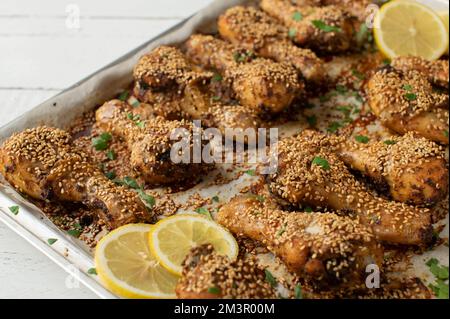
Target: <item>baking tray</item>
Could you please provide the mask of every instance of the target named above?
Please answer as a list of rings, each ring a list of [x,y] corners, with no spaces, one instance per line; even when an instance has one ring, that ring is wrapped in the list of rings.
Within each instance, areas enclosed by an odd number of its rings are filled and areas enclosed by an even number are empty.
[[[40,125],[47,125],[65,128],[77,117],[107,100],[116,96],[132,82],[132,70],[140,56],[158,46],[164,44],[176,45],[184,41],[195,31],[209,32],[214,30],[217,17],[226,9],[239,4],[252,3],[252,0],[216,0],[207,7],[101,69],[39,105],[15,120],[0,128],[0,144],[15,132]],[[89,274],[88,270],[94,266],[92,254],[88,247],[82,242],[57,228],[35,205],[31,204],[2,180],[0,175],[0,220],[80,281],[101,298],[118,298],[102,286],[97,277]],[[214,176],[206,177],[204,181],[186,192],[174,194],[175,201],[182,202],[186,201],[189,196],[196,192],[203,196],[212,196],[219,193],[221,200],[227,200],[254,181],[251,176],[243,174],[229,183],[219,186],[205,187]],[[448,247],[441,245],[436,249],[414,258],[414,266],[413,273],[426,281],[432,279],[424,262],[431,257],[438,258],[442,264],[448,265]],[[281,128],[280,137],[288,135],[300,128],[308,127],[304,119],[299,121],[291,122]],[[20,213],[14,216],[7,208],[14,205],[20,205]],[[262,256],[261,263],[270,264],[272,257],[270,255]],[[223,165],[218,169],[222,175],[227,176],[227,165]],[[448,2],[443,0],[434,0],[439,5],[448,8]],[[448,215],[446,221],[447,225],[441,237],[448,237]],[[57,238],[57,242],[50,246],[47,242],[47,238]]]

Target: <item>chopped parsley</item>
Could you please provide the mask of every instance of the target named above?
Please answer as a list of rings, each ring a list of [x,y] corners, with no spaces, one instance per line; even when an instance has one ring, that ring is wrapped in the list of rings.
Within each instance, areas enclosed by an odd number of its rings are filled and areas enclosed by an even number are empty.
[[[439,299],[449,299],[449,288],[448,284],[449,274],[449,270],[448,266],[440,266],[439,261],[435,258],[431,258],[426,264],[429,268],[430,272],[434,275],[436,279],[434,284],[430,284],[429,287]]]
[[[127,118],[131,120],[135,123],[135,125],[141,128],[143,128],[145,126],[145,122],[141,120],[141,118],[139,114],[134,115],[131,113],[127,113]]]
[[[277,236],[281,236],[286,230],[286,224],[287,223],[283,224],[281,228],[278,230],[277,235]]]
[[[366,24],[364,23],[362,23],[359,30],[358,31],[356,35],[356,40],[359,45],[362,45],[364,41],[368,38],[368,32],[369,30]]]
[[[385,140],[383,143],[387,145],[392,145],[396,144],[396,141],[392,140]]]
[[[125,101],[126,101],[128,97],[129,93],[127,90],[125,91],[124,91],[121,93],[120,94],[118,98],[120,99],[118,100]]]
[[[327,129],[327,131],[333,133],[337,131],[341,126],[342,128],[342,124],[338,122],[335,121],[335,122],[330,123],[330,124]]]
[[[360,80],[364,80],[365,79],[365,75],[358,71],[359,70],[353,69],[352,70],[352,74]]]
[[[369,141],[369,137],[362,135],[359,135],[355,136],[355,139],[357,142],[367,144]]]
[[[288,31],[288,35],[290,38],[294,38],[296,36],[297,32],[298,31],[294,28],[290,28]]]
[[[309,213],[313,212],[313,210],[310,206],[306,206],[304,209],[304,212]]]
[[[405,84],[403,87],[404,90],[411,91],[412,90],[412,86],[408,84]]]
[[[108,179],[113,180],[116,178],[116,173],[113,171],[108,171],[110,172],[105,172],[105,175]]]
[[[88,269],[87,273],[91,275],[97,275],[97,273],[96,268],[91,268],[89,269]]]
[[[444,134],[445,137],[449,137],[449,133],[448,130],[444,130],[443,134]]]
[[[323,21],[321,20],[313,20],[312,23],[315,27],[325,32],[341,32],[341,30],[339,27],[328,25]]]
[[[265,280],[273,287],[275,287],[277,284],[277,282],[275,278],[272,274],[268,269],[265,269]]]
[[[306,121],[307,119],[308,124],[311,126],[315,126],[317,123],[317,117],[314,115],[310,116],[307,116]]]
[[[155,204],[156,202],[154,197],[150,195],[149,195],[142,189],[140,189],[137,191],[141,199],[147,207],[152,208]]]
[[[221,293],[221,289],[219,287],[213,286],[215,287],[209,287],[208,289],[208,293],[219,295]]]
[[[303,297],[302,292],[302,288],[300,284],[297,284],[294,289],[294,293],[295,299],[302,299]]]
[[[71,229],[67,231],[68,234],[74,237],[78,238],[81,234],[81,230],[77,229]]]
[[[215,73],[212,78],[212,81],[217,82],[218,82],[222,81],[223,77],[218,73]]]
[[[347,88],[345,86],[341,85],[336,85],[336,92],[337,92],[341,95],[345,95],[347,92]]]
[[[107,149],[112,138],[111,134],[109,133],[102,133],[101,135],[92,139],[92,144],[94,148],[98,151],[106,150]]]
[[[211,198],[212,202],[219,202],[220,200],[218,196],[216,195]]]
[[[407,93],[403,96],[408,100],[411,101],[416,100],[417,97],[415,93]]]
[[[241,52],[235,52],[233,55],[234,60],[237,62],[244,62],[252,58],[253,58],[254,54],[252,51],[248,51],[243,53]]]
[[[383,59],[382,63],[385,65],[390,65],[391,61],[392,60],[385,58],[387,59]]]
[[[254,169],[250,169],[246,171],[245,170],[245,174],[252,176],[255,176],[256,175],[256,171]]]
[[[19,213],[20,207],[16,205],[17,206],[14,206],[8,207],[11,213],[15,215],[17,215]]]
[[[58,239],[54,238],[49,238],[48,240],[47,238],[47,242],[49,245],[53,245]]]
[[[352,109],[351,106],[338,106],[337,108],[336,106],[336,110],[342,112],[344,115],[349,116],[351,112]]]
[[[325,170],[329,170],[330,168],[329,162],[325,159],[317,156],[313,158],[312,164],[320,166],[321,168]]]
[[[302,20],[303,18],[302,14],[298,11],[295,11],[292,16],[292,18],[294,21],[298,21],[297,22]]]
[[[249,197],[255,198],[257,200],[262,203],[266,200],[265,199],[264,196],[255,194],[249,194]]]
[[[122,179],[123,180],[116,179],[115,182],[117,184],[127,186],[133,189],[140,189],[140,187],[136,180],[135,180],[132,178],[127,176]]]
[[[107,158],[110,160],[115,160],[117,157],[115,152],[113,151],[115,150],[108,150],[106,154]]]
[[[209,218],[210,219],[212,219],[211,213],[208,211],[209,210],[203,207],[200,207],[195,210],[196,213],[203,215]]]

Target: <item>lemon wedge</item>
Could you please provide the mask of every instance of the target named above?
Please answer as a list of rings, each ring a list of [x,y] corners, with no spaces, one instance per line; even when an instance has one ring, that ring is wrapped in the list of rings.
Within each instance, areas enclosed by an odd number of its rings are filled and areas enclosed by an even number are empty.
[[[182,271],[182,262],[188,254],[191,248],[204,244],[212,244],[216,252],[223,255],[227,255],[230,259],[235,259],[238,254],[238,244],[232,235],[224,228],[215,222],[205,217],[189,214],[182,214],[169,217],[164,219],[155,224],[149,236],[150,248],[162,266],[175,275],[181,275]]]
[[[95,259],[96,269],[99,277],[106,287],[119,296],[127,298],[175,298],[175,287],[178,281],[179,277],[172,274],[162,267],[153,255],[148,245],[148,235],[152,226],[145,224],[129,224],[116,229],[101,239],[97,245],[95,253]]]
[[[428,60],[436,60],[447,51],[448,43],[448,34],[444,24],[438,14],[428,7],[414,1],[408,0],[395,0],[389,2],[382,6],[375,16],[374,25],[374,36],[377,46],[384,55],[390,58],[407,55],[419,56]]]

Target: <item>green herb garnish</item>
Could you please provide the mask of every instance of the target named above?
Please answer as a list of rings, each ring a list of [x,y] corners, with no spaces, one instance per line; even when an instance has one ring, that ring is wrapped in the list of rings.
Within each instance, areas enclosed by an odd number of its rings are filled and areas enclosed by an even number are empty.
[[[364,80],[365,79],[365,75],[358,71],[359,70],[353,69],[352,70],[352,74],[360,80]]]
[[[315,126],[317,123],[317,117],[314,115],[310,116],[307,116],[306,119],[307,121],[310,126]]]
[[[156,202],[154,197],[150,195],[149,195],[142,189],[140,189],[137,191],[141,199],[147,207],[152,208],[155,204]]]
[[[298,11],[295,11],[292,16],[292,18],[294,21],[298,21],[297,22],[302,20],[303,18],[302,14]]]
[[[210,219],[212,219],[211,212],[210,214],[209,210],[203,207],[200,207],[195,210],[196,213],[203,215],[209,218]]]
[[[294,289],[294,293],[295,299],[302,299],[303,297],[302,292],[302,288],[300,284],[297,284]]]
[[[355,139],[357,142],[367,144],[369,141],[369,137],[362,135],[359,135],[355,136]]]
[[[415,93],[407,93],[403,96],[408,100],[411,101],[416,100],[417,96]]]
[[[440,266],[439,261],[435,258],[431,258],[426,264],[429,268],[430,272],[435,276],[436,280],[434,284],[429,285],[430,289],[433,291],[437,298],[442,299],[449,299],[449,289],[448,284],[449,274],[449,270],[448,266]]]
[[[215,73],[212,78],[212,81],[217,82],[218,82],[222,81],[223,77],[218,73]]]
[[[214,101],[220,101],[221,99],[221,97],[219,96],[212,96],[211,100],[212,99]]]
[[[219,295],[221,293],[221,289],[219,287],[213,286],[215,287],[209,287],[208,289],[208,293]]]
[[[336,85],[336,91],[341,95],[345,95],[347,92],[347,88],[345,86],[341,85]]]
[[[106,172],[105,175],[108,179],[113,180],[116,178],[116,173],[113,171],[109,171],[111,172]]]
[[[383,143],[387,145],[392,145],[396,144],[396,141],[392,140],[385,140]]]
[[[277,284],[277,282],[275,278],[272,274],[268,269],[265,269],[265,280],[273,287],[275,287]]]
[[[327,131],[333,133],[337,131],[341,126],[342,128],[342,124],[338,122],[333,122],[328,126]]]
[[[8,207],[8,208],[12,214],[17,215],[19,213],[20,207],[18,206],[10,206],[12,207]]]
[[[129,93],[128,91],[122,91],[124,92],[120,93],[119,98],[118,96],[119,100],[124,101],[126,101],[128,97]]]
[[[288,35],[290,38],[294,38],[296,36],[297,32],[298,31],[294,28],[290,28],[288,31]]]
[[[245,174],[252,176],[255,176],[256,175],[256,171],[254,169],[250,169],[246,171],[245,170]]]
[[[341,32],[341,30],[339,27],[328,25],[323,21],[321,20],[313,20],[312,23],[315,27],[325,32]]]
[[[107,149],[112,138],[111,134],[109,133],[102,133],[101,135],[92,139],[92,144],[94,148],[98,151],[106,150]]]
[[[310,206],[306,206],[304,209],[304,212],[309,213],[313,212],[313,210]]]
[[[71,229],[67,231],[68,234],[72,236],[77,238],[81,235],[81,231],[77,229]]]
[[[91,275],[97,275],[97,273],[96,268],[91,268],[89,269],[88,269],[87,273]]]
[[[211,198],[212,202],[219,202],[220,199],[219,198],[216,194],[215,196],[214,196]]]
[[[329,170],[330,168],[329,162],[325,159],[320,157],[314,157],[312,164],[313,164],[317,165],[321,167],[325,170]]]
[[[115,160],[117,156],[116,157],[116,153],[112,150],[108,150],[106,153],[107,158],[110,160]]]
[[[443,134],[444,134],[445,137],[449,137],[449,133],[448,130],[444,130]]]
[[[411,91],[412,90],[412,86],[408,84],[405,84],[403,87],[404,90]]]
[[[54,238],[49,238],[48,240],[47,238],[47,242],[49,245],[53,245],[58,239]]]

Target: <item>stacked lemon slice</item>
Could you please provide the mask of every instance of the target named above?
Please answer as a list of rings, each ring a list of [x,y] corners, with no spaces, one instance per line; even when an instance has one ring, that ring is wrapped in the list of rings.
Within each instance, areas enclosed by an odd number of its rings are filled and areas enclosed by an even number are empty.
[[[96,247],[95,260],[97,273],[104,284],[113,292],[122,297],[131,298],[175,298],[175,288],[182,271],[182,262],[192,247],[208,243],[213,245],[216,251],[233,259],[238,255],[238,246],[233,236],[225,229],[213,221],[202,216],[186,214],[182,214],[164,219],[154,225],[142,224],[132,224],[121,227],[111,232],[100,241]]]

